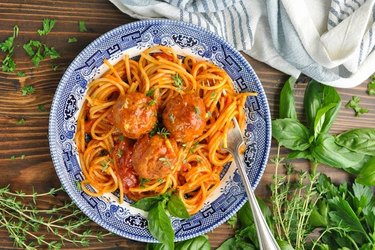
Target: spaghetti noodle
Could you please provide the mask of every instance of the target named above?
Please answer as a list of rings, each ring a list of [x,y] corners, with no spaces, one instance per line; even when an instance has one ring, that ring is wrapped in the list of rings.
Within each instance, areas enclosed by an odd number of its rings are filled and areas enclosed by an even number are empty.
[[[162,194],[170,190],[178,194],[190,214],[196,213],[203,205],[206,199],[220,183],[220,174],[224,165],[232,160],[231,155],[221,148],[226,147],[226,137],[228,130],[233,126],[231,118],[236,117],[240,124],[245,125],[244,105],[247,97],[255,93],[237,93],[234,89],[230,78],[224,70],[207,61],[198,61],[192,56],[180,57],[169,47],[157,46],[143,51],[138,61],[130,59],[126,54],[121,61],[114,65],[105,60],[104,63],[110,68],[104,75],[90,83],[82,109],[79,115],[75,139],[79,154],[81,167],[85,178],[81,183],[82,189],[91,196],[100,196],[105,193],[119,190],[121,203],[125,195],[135,201],[142,198]],[[180,121],[185,121],[185,125],[178,127]],[[87,186],[88,184],[96,190],[92,192]],[[186,111],[190,104],[192,108],[190,113]],[[132,118],[126,111],[135,114]]]

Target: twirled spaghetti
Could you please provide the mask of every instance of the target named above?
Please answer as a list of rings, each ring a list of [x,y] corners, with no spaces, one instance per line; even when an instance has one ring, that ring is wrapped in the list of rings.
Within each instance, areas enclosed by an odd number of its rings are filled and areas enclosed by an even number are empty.
[[[230,78],[224,70],[207,61],[198,61],[192,56],[180,57],[169,47],[157,46],[146,50],[141,54],[139,60],[132,60],[126,55],[115,66],[105,61],[109,69],[104,75],[89,84],[84,104],[78,118],[77,132],[75,139],[79,154],[81,167],[85,178],[81,183],[82,188],[88,195],[99,196],[105,193],[119,190],[121,203],[125,195],[134,201],[142,198],[162,194],[170,190],[177,193],[186,206],[189,213],[194,214],[200,209],[208,196],[220,183],[220,174],[224,165],[232,160],[231,155],[221,148],[226,145],[226,133],[232,126],[232,118],[236,117],[240,124],[245,124],[244,106],[247,97],[255,93],[237,93],[234,89]],[[178,120],[191,122],[192,126],[178,127]],[[153,159],[152,152],[156,152],[163,157]],[[95,192],[88,190],[87,183],[94,188]],[[127,112],[133,112],[133,118],[128,118]],[[189,104],[193,108],[189,115],[188,109]],[[148,161],[148,165],[143,165],[142,161]],[[158,169],[152,169],[155,164]],[[140,176],[152,177],[146,179]],[[166,130],[164,126],[168,127],[170,131]]]

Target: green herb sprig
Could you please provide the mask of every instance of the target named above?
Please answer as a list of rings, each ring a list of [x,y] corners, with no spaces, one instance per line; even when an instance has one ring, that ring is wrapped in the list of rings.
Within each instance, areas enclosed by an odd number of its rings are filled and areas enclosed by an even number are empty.
[[[14,72],[16,67],[16,64],[12,58],[14,50],[14,41],[17,36],[18,38],[19,28],[16,24],[13,28],[13,35],[7,38],[4,42],[0,43],[0,48],[4,53],[5,51],[6,55],[2,62],[2,71],[5,72]]]
[[[60,249],[66,243],[72,243],[77,245],[88,246],[90,240],[95,240],[102,241],[103,237],[110,233],[93,232],[89,229],[85,229],[85,226],[89,224],[90,220],[72,203],[67,203],[60,206],[44,209],[40,209],[37,205],[37,200],[55,195],[62,190],[62,188],[52,189],[48,192],[44,193],[38,193],[26,194],[22,192],[11,192],[7,186],[0,189],[0,227],[7,229],[10,238],[14,240],[15,246],[31,250],[38,249],[44,246],[50,249]],[[56,237],[57,240],[51,241],[47,240],[45,235],[41,235],[39,232],[43,227]],[[27,200],[33,200],[30,202]]]
[[[49,56],[51,59],[55,59],[60,57],[60,55],[53,47],[49,48],[46,44],[42,44],[40,41],[34,40],[30,40],[29,42],[23,45],[23,47],[26,53],[31,59],[35,67],[38,67],[40,62]]]
[[[44,36],[51,32],[51,31],[53,28],[56,22],[56,20],[52,19],[45,18],[42,23],[43,27],[42,29],[37,30],[37,31],[40,36]]]
[[[360,97],[356,96],[353,96],[351,100],[344,106],[347,108],[352,108],[355,112],[355,116],[359,116],[361,115],[369,112],[369,110],[365,108],[360,107]]]

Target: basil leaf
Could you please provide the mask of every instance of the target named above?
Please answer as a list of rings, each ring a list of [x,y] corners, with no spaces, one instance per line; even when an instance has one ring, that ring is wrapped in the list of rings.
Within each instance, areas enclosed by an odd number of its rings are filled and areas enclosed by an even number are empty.
[[[350,130],[338,135],[336,138],[336,143],[352,151],[353,151],[364,154],[375,156],[375,129],[371,128],[363,128],[359,129],[354,129]]]
[[[326,122],[326,117],[328,117],[328,112],[332,109],[336,107],[338,105],[335,103],[331,103],[321,108],[317,111],[314,123],[314,138],[316,139],[320,133],[321,133],[324,128],[325,120]],[[325,132],[327,132],[326,130]]]
[[[259,249],[252,244],[243,240],[244,239],[232,237],[234,238],[232,238],[227,239],[222,245],[215,250],[254,250]]]
[[[326,227],[328,224],[328,209],[329,211],[327,204],[325,200],[322,200],[317,203],[317,206],[313,207],[313,209],[310,215],[309,220],[310,226],[311,224],[314,228],[321,227]]]
[[[297,119],[297,116],[295,106],[295,102],[293,93],[294,87],[296,80],[294,77],[291,77],[285,82],[280,94],[279,116],[282,120],[282,118],[292,118]]]
[[[189,250],[193,249],[206,250],[210,250],[211,248],[210,242],[208,241],[208,237],[204,235],[205,236],[199,236],[195,238],[188,240],[176,243],[175,246],[175,250]]]
[[[240,223],[242,229],[254,225],[254,222],[249,202],[247,201],[241,208],[237,213],[237,217]],[[273,222],[272,215],[272,214],[270,209],[263,200],[257,197],[256,197],[260,208],[264,217],[272,232],[274,224]]]
[[[306,150],[304,151],[294,151],[288,154],[287,158],[290,159],[306,159],[312,161],[313,161],[313,158],[310,151]]]
[[[236,250],[235,243],[236,239],[233,237],[231,238],[230,238],[223,242],[216,250]]]
[[[318,111],[320,108],[327,106],[332,103],[336,103],[335,107],[326,112],[324,121],[321,126],[320,132],[324,133],[328,132],[338,113],[341,105],[341,98],[335,89],[335,88],[328,86],[322,84],[314,80],[311,80],[308,85],[305,91],[304,100],[304,108],[306,116],[307,121],[312,132]]]
[[[340,168],[350,173],[357,174],[360,170],[364,163],[368,160],[368,156],[351,151],[346,148],[336,144],[333,136],[328,134],[321,134],[318,138],[315,145],[313,145],[312,150],[312,156],[319,162],[333,167]]]
[[[153,197],[147,197],[137,201],[138,202],[133,203],[132,206],[143,210],[146,211],[148,211],[153,207],[159,202],[163,201],[165,198],[162,196],[157,196]]]
[[[187,210],[185,205],[180,198],[176,195],[172,195],[169,200],[167,204],[167,208],[170,214],[173,216],[180,218],[189,218],[190,216]]]
[[[357,176],[356,178],[356,182],[364,185],[375,186],[375,157],[372,157],[370,160],[365,163],[360,172]]]
[[[287,148],[294,150],[303,151],[310,147],[309,138],[309,132],[307,128],[302,124],[298,120],[290,118],[285,118],[283,119],[277,119],[272,121],[272,135],[279,143]]]
[[[164,202],[158,202],[156,206],[153,206],[149,211],[148,218],[148,228],[152,236],[154,236],[157,240],[166,245],[164,249],[173,249],[174,247],[174,232],[170,219],[166,213],[165,209]]]

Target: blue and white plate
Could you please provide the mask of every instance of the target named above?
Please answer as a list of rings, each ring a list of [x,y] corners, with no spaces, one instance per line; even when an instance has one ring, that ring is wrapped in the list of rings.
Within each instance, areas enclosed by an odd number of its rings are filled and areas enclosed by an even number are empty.
[[[77,126],[77,118],[83,103],[88,83],[105,72],[107,68],[103,63],[103,59],[107,59],[113,64],[119,61],[126,52],[131,57],[137,56],[144,50],[152,46],[160,44],[172,47],[181,55],[192,55],[203,60],[209,60],[226,70],[232,79],[236,89],[241,92],[254,91],[258,93],[258,97],[249,97],[246,103],[247,124],[245,134],[248,140],[244,158],[248,175],[254,189],[259,181],[265,168],[269,152],[271,139],[271,124],[269,108],[265,94],[260,82],[249,63],[229,44],[219,36],[200,27],[191,24],[169,20],[145,20],[124,25],[106,33],[94,41],[77,56],[68,68],[62,78],[55,94],[51,110],[49,124],[49,143],[54,166],[64,188],[75,203],[89,218],[108,230],[121,236],[138,241],[149,242],[156,242],[147,229],[146,213],[141,210],[131,207],[129,203],[119,204],[115,195],[110,193],[106,194],[99,198],[91,197],[78,189],[76,183],[84,178],[80,166],[74,138]],[[234,165],[227,164],[221,176],[222,180],[220,185],[205,203],[203,208],[196,214],[189,219],[182,219],[172,218],[172,225],[175,231],[175,240],[179,241],[189,239],[208,232],[228,220],[246,201],[246,195],[239,176]]]

